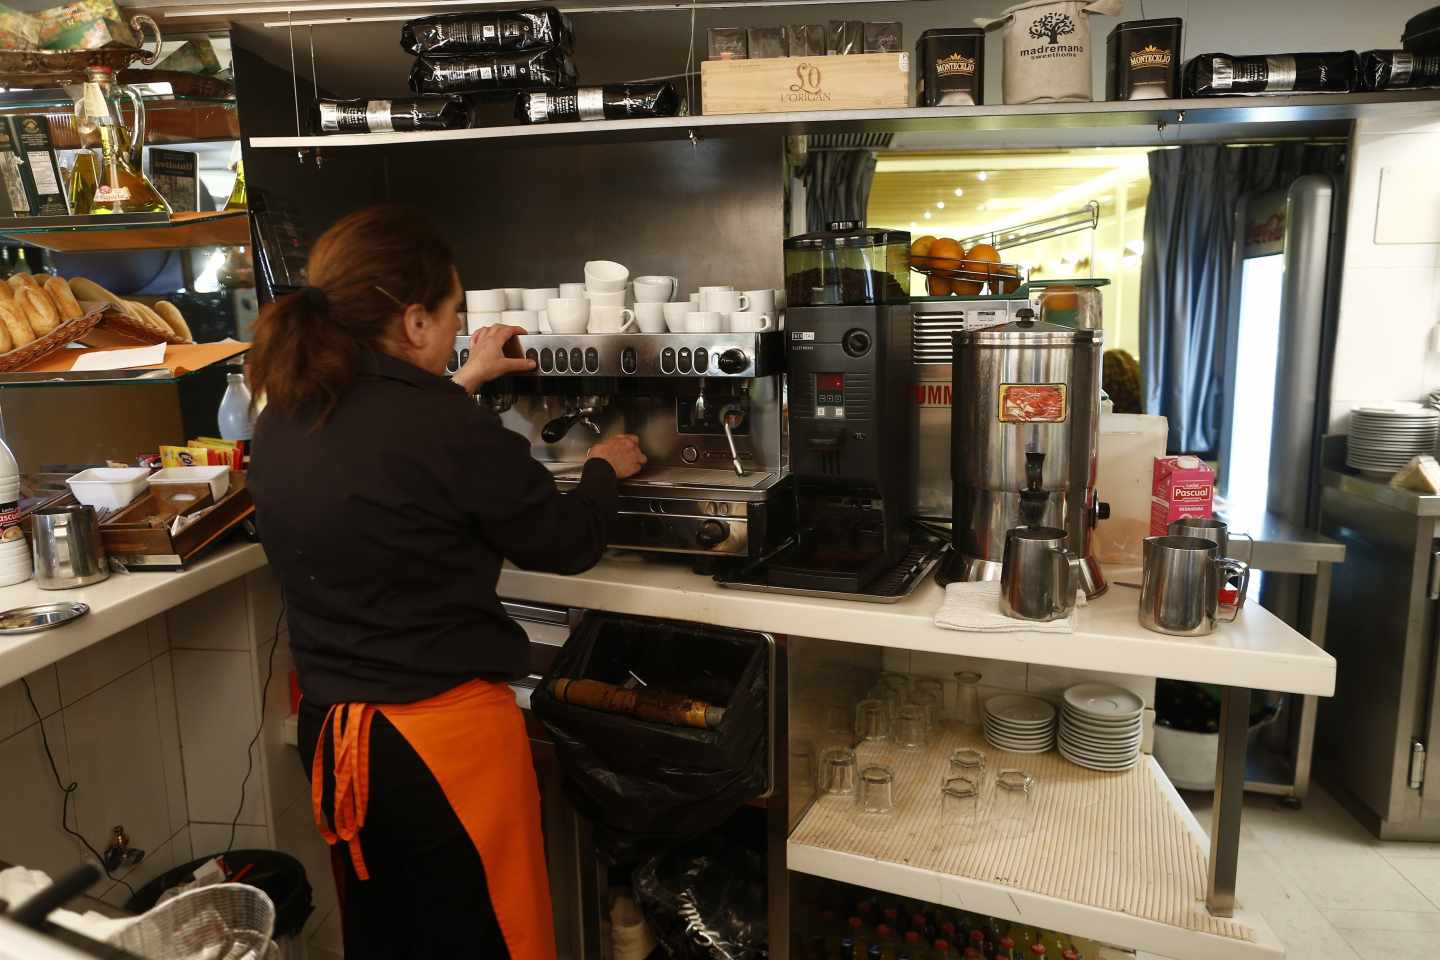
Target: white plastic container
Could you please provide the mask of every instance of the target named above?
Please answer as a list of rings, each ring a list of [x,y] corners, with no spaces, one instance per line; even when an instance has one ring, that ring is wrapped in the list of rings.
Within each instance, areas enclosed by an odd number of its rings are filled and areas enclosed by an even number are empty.
[[[150,471],[147,467],[131,468],[90,468],[69,478],[66,482],[75,498],[82,504],[100,508],[120,508],[128,505],[145,492]]]
[[[222,438],[228,440],[250,440],[253,432],[253,419],[251,411],[252,397],[242,373],[228,373],[227,378],[227,386],[217,412],[218,426]]]
[[[170,467],[159,470],[149,476],[148,483],[152,486],[162,486],[168,484],[186,484],[209,483],[213,499],[219,501],[228,490],[230,479],[230,468],[223,465],[211,466]]]
[[[1140,564],[1142,560],[1142,540],[1149,535],[1153,468],[1154,459],[1165,454],[1169,423],[1165,417],[1134,414],[1103,414],[1100,418],[1096,485],[1102,499],[1110,504],[1110,517],[1096,525],[1093,541],[1096,555],[1103,563]]]
[[[19,524],[20,477],[18,463],[7,445],[0,441],[0,586],[7,586],[24,582],[32,578],[33,573],[32,556],[23,529]]]

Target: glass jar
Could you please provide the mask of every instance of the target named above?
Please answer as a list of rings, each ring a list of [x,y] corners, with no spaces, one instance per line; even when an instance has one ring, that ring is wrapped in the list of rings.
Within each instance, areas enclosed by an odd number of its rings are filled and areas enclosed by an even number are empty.
[[[905,285],[910,269],[910,235],[907,231],[867,229],[857,221],[831,222],[829,230],[804,234],[784,240],[787,302],[790,307],[833,305],[868,305],[909,302]]]

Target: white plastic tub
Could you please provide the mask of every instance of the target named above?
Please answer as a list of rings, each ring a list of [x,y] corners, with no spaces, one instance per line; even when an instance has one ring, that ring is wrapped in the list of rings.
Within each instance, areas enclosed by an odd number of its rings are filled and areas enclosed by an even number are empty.
[[[91,468],[68,478],[67,483],[72,493],[81,504],[101,508],[120,508],[128,505],[145,492],[150,471],[143,467],[131,468]]]
[[[187,484],[208,483],[214,500],[219,501],[228,490],[230,479],[230,468],[224,465],[209,466],[169,467],[155,472],[149,476],[149,482],[152,486],[170,484]]]

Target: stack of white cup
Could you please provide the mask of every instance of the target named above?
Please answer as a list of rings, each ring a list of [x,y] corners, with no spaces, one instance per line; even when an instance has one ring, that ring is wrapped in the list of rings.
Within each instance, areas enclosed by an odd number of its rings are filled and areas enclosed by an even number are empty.
[[[30,547],[19,524],[20,477],[17,462],[8,447],[0,441],[0,586],[7,586],[28,581],[33,575],[33,563]]]
[[[778,300],[784,294],[772,289],[762,289],[739,291],[728,285],[710,285],[701,287],[691,296],[684,312],[677,307],[666,310],[666,319],[674,333],[756,333],[778,329]]]
[[[586,262],[584,269],[584,286],[583,297],[588,303],[588,332],[592,334],[612,334],[632,332],[636,324],[636,312],[626,306],[626,295],[630,274],[628,268],[618,262],[597,260]]]

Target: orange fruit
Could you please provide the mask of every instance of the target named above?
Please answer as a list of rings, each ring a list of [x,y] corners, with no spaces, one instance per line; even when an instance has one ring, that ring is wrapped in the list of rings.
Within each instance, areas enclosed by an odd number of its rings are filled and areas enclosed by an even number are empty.
[[[947,278],[935,276],[931,276],[927,278],[927,291],[930,296],[946,296],[950,294],[951,290],[951,281]]]
[[[993,263],[1000,263],[1001,259],[998,250],[989,244],[979,243],[964,254],[965,258],[972,260]]]
[[[964,250],[958,242],[949,238],[940,238],[934,240],[928,251],[929,256],[934,260],[958,260],[964,256]]]
[[[922,259],[928,257],[936,238],[932,236],[926,235],[915,239],[910,246],[911,254],[913,259]]]
[[[1018,268],[1010,265],[1001,265],[993,269],[992,280],[997,287],[999,293],[1008,295],[1017,292],[1021,284]]]

